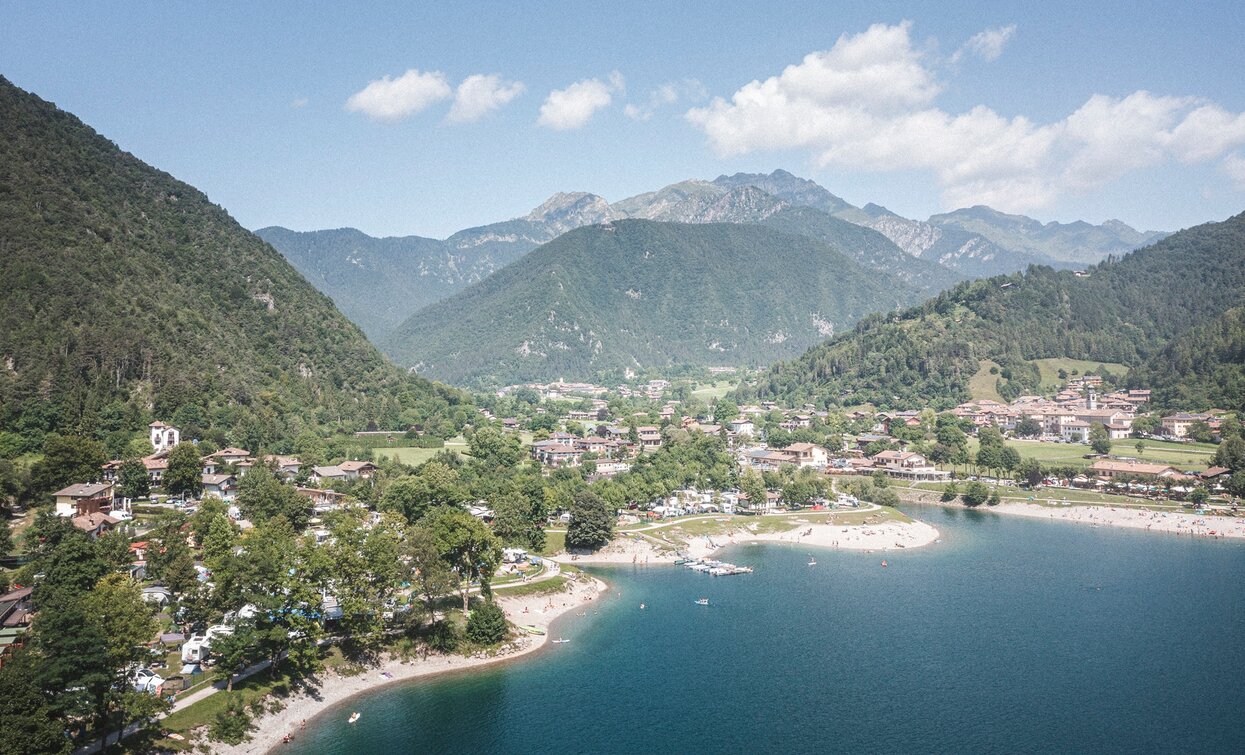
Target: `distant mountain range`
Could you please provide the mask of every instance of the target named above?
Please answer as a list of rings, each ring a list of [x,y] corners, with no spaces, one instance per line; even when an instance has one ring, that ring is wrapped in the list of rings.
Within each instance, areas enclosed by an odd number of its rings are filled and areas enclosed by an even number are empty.
[[[970,398],[970,381],[976,374],[994,382],[1004,398],[1036,391],[1040,377],[1032,359],[1064,358],[1126,365],[1131,385],[1152,388],[1158,406],[1245,409],[1245,315],[1239,304],[1245,300],[1245,213],[1226,220],[1183,230],[1119,259],[1102,262],[1079,274],[1039,267],[1017,275],[963,283],[910,310],[867,317],[854,328],[810,349],[797,359],[776,365],[741,396],[826,406],[871,403],[881,407],[950,406]],[[1035,227],[1018,222],[1019,233],[1041,234]],[[997,378],[982,372],[989,366],[997,368]],[[1071,230],[1093,236],[1099,232],[1084,228]]]
[[[381,344],[399,362],[439,379],[481,386],[589,375],[600,371],[694,365],[760,365],[801,353],[809,346],[850,326],[864,315],[916,302],[928,293],[897,276],[860,264],[822,241],[761,225],[730,223],[689,224],[626,219],[571,230],[482,281],[414,315]]]
[[[813,182],[779,169],[770,174],[736,174],[709,181],[691,180],[611,203],[596,195],[582,192],[556,194],[525,217],[461,231],[444,240],[419,237],[374,238],[352,229],[300,232],[272,226],[257,231],[376,341],[392,343],[390,335],[408,316],[481,280],[571,229],[628,218],[684,223],[757,223],[824,242],[866,267],[890,272],[931,293],[964,279],[1016,272],[1036,263],[1061,268],[1083,267],[1112,254],[1118,255],[1162,237],[1162,232],[1139,232],[1116,220],[1099,225],[1046,223],[978,207],[936,216],[925,222],[903,218],[877,205],[854,206]]]

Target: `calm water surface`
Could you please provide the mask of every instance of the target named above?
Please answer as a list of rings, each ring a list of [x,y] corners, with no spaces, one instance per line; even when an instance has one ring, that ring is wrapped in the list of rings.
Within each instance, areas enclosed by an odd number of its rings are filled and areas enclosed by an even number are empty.
[[[717,579],[674,567],[598,569],[620,596],[591,604],[600,613],[567,617],[554,629],[572,641],[508,666],[377,691],[331,711],[299,737],[292,751],[359,755],[423,752],[447,753],[950,752],[1245,752],[1245,544],[930,508],[911,512],[940,528],[943,542],[924,549],[873,554],[819,550],[812,568],[805,549],[775,545],[735,547],[726,559],[755,566],[755,574]],[[344,723],[350,709],[364,714],[355,726]],[[692,603],[700,595],[711,598],[708,608]]]

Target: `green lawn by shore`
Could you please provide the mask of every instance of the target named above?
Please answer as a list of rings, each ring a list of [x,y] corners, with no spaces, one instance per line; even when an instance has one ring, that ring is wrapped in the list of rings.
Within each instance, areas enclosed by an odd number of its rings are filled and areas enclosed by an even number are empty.
[[[1137,439],[1113,440],[1111,456],[1132,458],[1142,462],[1168,464],[1183,468],[1202,469],[1209,465],[1217,449],[1213,444],[1188,444],[1164,441],[1144,440],[1145,447],[1144,452],[1139,454],[1136,449]],[[1078,444],[1070,444],[1008,439],[1007,444],[1017,449],[1023,458],[1034,458],[1046,465],[1088,467],[1094,461],[1084,457],[1093,453],[1089,446]],[[976,438],[969,438],[969,450],[975,454],[978,447]]]

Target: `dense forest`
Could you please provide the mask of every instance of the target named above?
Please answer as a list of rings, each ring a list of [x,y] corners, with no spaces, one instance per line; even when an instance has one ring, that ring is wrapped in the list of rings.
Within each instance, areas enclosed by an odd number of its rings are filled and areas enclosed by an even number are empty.
[[[1036,370],[1025,361],[1049,356],[1122,363],[1136,370],[1129,383],[1151,385],[1165,404],[1243,406],[1240,313],[1224,315],[1245,293],[1245,217],[1244,213],[1224,221],[1191,228],[1117,260],[1112,258],[1089,269],[1084,277],[1035,266],[1023,274],[965,283],[903,313],[866,317],[852,331],[813,348],[796,360],[777,364],[741,396],[833,405],[869,401],[885,408],[926,403],[941,409],[969,399],[968,382],[986,359],[1000,364],[1000,388],[1013,394],[1036,387]],[[1183,382],[1205,378],[1207,386],[1182,386]]]
[[[0,425],[32,451],[51,433],[97,437],[128,436],[155,417],[174,422],[192,434],[213,427],[227,432],[229,441],[254,448],[305,429],[424,423],[461,424],[463,395],[400,370],[386,360],[325,296],[314,289],[273,248],[244,229],[200,192],[124,152],[71,115],[0,78],[0,278]]]
[[[635,220],[625,220],[573,230],[466,290],[411,317],[385,345],[398,361],[436,378],[485,385],[544,379],[582,377],[613,368],[658,368],[681,364],[712,365],[764,364],[778,358],[794,356],[828,334],[847,327],[866,314],[908,304],[921,297],[917,289],[883,272],[867,269],[822,242],[751,224],[694,225]]]

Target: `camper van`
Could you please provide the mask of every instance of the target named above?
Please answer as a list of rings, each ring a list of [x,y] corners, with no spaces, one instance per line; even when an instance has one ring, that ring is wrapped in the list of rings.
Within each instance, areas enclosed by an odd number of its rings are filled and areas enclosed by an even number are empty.
[[[201,663],[205,661],[209,654],[210,648],[210,641],[205,635],[194,635],[182,645],[181,659],[184,664]]]

